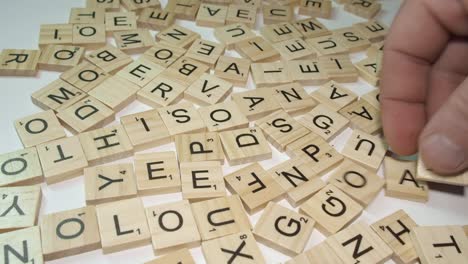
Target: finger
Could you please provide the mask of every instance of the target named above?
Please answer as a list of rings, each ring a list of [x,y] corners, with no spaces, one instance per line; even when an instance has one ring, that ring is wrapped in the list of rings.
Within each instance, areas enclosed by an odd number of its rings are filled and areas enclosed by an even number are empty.
[[[462,171],[468,167],[468,108],[466,102],[468,102],[468,80],[465,80],[452,94],[443,106],[434,114],[433,118],[429,121],[420,138],[420,153],[426,166],[436,172],[443,174],[451,174]]]

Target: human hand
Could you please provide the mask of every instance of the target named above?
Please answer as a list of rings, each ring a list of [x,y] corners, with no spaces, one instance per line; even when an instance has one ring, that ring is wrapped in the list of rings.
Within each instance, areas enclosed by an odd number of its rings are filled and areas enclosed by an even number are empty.
[[[426,166],[436,172],[443,174],[452,174],[468,168],[468,4],[468,0],[406,0],[400,10],[385,41],[384,51],[383,72],[381,83],[381,103],[384,134],[393,151],[401,155],[409,155],[415,153],[418,149]]]

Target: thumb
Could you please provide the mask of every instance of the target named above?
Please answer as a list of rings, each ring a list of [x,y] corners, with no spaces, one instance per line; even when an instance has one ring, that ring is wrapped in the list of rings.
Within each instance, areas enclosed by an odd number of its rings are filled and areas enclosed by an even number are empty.
[[[461,84],[450,96],[447,100],[428,122],[421,135],[419,141],[419,150],[423,160],[427,167],[440,174],[454,174],[462,171],[468,168],[468,81],[466,78]]]

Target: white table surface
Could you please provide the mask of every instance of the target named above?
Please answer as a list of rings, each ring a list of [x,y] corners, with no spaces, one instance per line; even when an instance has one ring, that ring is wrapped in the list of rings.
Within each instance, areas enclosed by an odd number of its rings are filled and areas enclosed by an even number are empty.
[[[12,48],[23,49],[37,49],[40,24],[67,23],[71,7],[85,7],[85,0],[4,0],[0,7],[0,49]],[[468,196],[464,194],[467,189],[458,189],[459,193],[431,190],[428,204],[423,204],[385,197],[382,190],[376,198],[365,210],[359,219],[371,223],[399,209],[403,209],[421,225],[455,225],[468,224]],[[21,149],[22,145],[14,129],[13,120],[42,111],[30,101],[30,94],[58,78],[59,72],[40,71],[37,77],[0,77],[0,154]],[[42,183],[43,197],[40,215],[81,207],[85,205],[83,176],[50,186]],[[141,263],[155,258],[151,245],[103,256],[101,249],[90,252],[53,261],[49,263],[84,263],[91,264]],[[343,7],[334,4],[332,20],[319,19],[332,30],[365,20],[344,12]],[[383,9],[377,18],[389,25],[398,9],[401,0],[383,0]],[[152,196],[142,198],[146,207],[157,204],[180,200],[181,193]],[[259,243],[259,245],[268,263],[276,263],[285,261],[290,258]],[[211,28],[197,28],[194,22],[178,21],[177,23],[199,32],[206,39],[215,40]],[[117,119],[121,116],[149,109],[149,107],[135,101],[117,115]],[[273,148],[273,158],[260,163],[267,169],[288,158],[285,154],[280,153]],[[360,96],[374,88],[360,80],[359,83],[344,84]],[[340,150],[352,131],[348,129],[331,142]],[[310,248],[325,238],[315,229],[305,249]],[[190,250],[198,263],[205,263],[200,247]],[[145,151],[146,152],[175,150],[174,143]],[[223,168],[225,175],[244,166],[229,167],[226,163]],[[364,53],[352,54],[353,61],[364,58]],[[250,217],[253,225],[257,222],[261,212]],[[261,15],[257,15],[257,29],[261,24]],[[309,93],[317,88],[310,86],[305,88]],[[291,208],[291,206],[283,199],[280,204]],[[246,91],[242,88],[235,88],[235,92]],[[248,90],[254,87],[249,79]],[[235,52],[228,52],[229,55],[238,56]],[[132,161],[132,158],[118,161]],[[163,7],[167,0],[162,0]],[[382,169],[378,173],[382,177]]]

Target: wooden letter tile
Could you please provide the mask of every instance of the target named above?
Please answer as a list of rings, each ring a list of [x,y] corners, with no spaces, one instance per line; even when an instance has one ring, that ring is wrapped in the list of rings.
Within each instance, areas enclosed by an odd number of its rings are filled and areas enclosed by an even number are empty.
[[[251,121],[256,120],[263,117],[268,115],[276,110],[280,108],[273,97],[272,92],[268,89],[254,89],[254,90],[238,93],[236,93],[231,96],[233,101],[237,104],[242,113]]]
[[[356,129],[352,134],[346,143],[344,148],[341,153],[348,158],[368,168],[372,171],[377,171],[381,164],[387,150],[384,144],[382,139],[376,136],[371,135]]]
[[[262,63],[253,63],[251,66],[252,77],[255,84],[258,88],[264,87],[268,87],[273,85],[277,85],[283,83],[288,83],[293,81],[288,70],[286,66],[286,62],[280,61],[276,62]]]
[[[165,68],[162,66],[153,62],[145,56],[142,56],[136,60],[132,63],[128,65],[117,73],[117,75],[139,86],[139,87],[143,87],[151,81],[157,76],[164,71]]]
[[[10,263],[26,263],[30,262],[36,264],[43,264],[43,258],[41,242],[41,237],[39,227],[35,226],[35,227],[28,228],[16,231],[3,234],[0,234],[0,255],[4,261],[5,264]]]
[[[293,38],[298,38],[302,37],[302,34],[290,23],[277,23],[279,24],[266,25],[260,29],[260,31],[263,37],[272,43],[274,43],[286,40]]]
[[[40,26],[39,47],[43,48],[45,45],[54,44],[72,44],[72,30],[73,24],[44,24]]]
[[[137,96],[138,101],[140,101],[148,105],[156,108],[170,105],[176,103],[182,99],[183,94],[187,87],[184,85],[179,83],[176,79],[160,75],[152,80],[140,90],[138,91]]]
[[[338,112],[350,120],[350,127],[352,128],[359,129],[367,133],[371,134],[375,134],[381,131],[382,125],[381,123],[380,112],[379,110],[375,108],[364,100],[360,100],[354,102],[343,108]]]
[[[86,97],[86,93],[76,88],[72,85],[60,79],[57,79],[46,86],[34,92],[31,96],[33,103],[45,110],[51,109],[57,112],[64,109]]]
[[[326,35],[324,36],[320,36],[306,39],[307,43],[316,50],[318,54],[323,56],[325,55],[342,54],[347,52],[348,51],[346,47],[339,41],[337,36],[331,35]]]
[[[212,105],[220,102],[225,100],[232,91],[233,85],[229,82],[223,79],[219,78],[212,74],[204,73],[201,77],[188,87],[184,92],[184,99],[191,101],[201,106]]]
[[[236,43],[256,37],[256,34],[252,31],[244,24],[240,23],[235,23],[237,24],[233,24],[221,27],[214,28],[214,35],[216,39],[225,45],[227,49],[232,49]]]
[[[347,28],[342,28],[333,31],[333,35],[337,36],[339,41],[340,41],[349,52],[358,52],[366,49],[370,47],[371,43],[357,28],[353,27],[345,27]]]
[[[69,20],[68,24],[104,24],[105,10],[101,8],[71,8],[70,13]]]
[[[300,15],[316,17],[325,18],[330,18],[331,13],[332,9],[332,2],[329,0],[300,0],[299,3],[299,13]]]
[[[292,83],[288,83],[283,85],[275,86],[273,88],[275,92],[274,98],[284,111],[285,110],[289,115],[294,116],[299,115],[308,112],[318,104],[305,90],[298,82],[294,82]]]
[[[85,52],[84,48],[76,46],[52,45],[48,45],[41,51],[41,55],[38,62],[39,69],[43,70],[54,71],[65,71],[77,65],[81,60]]]
[[[209,66],[201,62],[189,58],[185,56],[179,59],[171,65],[168,69],[164,71],[161,75],[167,78],[169,78],[177,82],[185,88],[189,86],[202,76],[205,72],[209,71]]]
[[[229,5],[228,11],[226,17],[226,24],[242,23],[252,28],[256,27],[255,26],[256,19],[257,13],[257,9],[253,7],[242,5],[233,4]]]
[[[86,55],[86,59],[106,72],[111,73],[115,72],[132,62],[132,58],[118,49],[109,45],[102,48],[92,52]]]
[[[140,87],[133,83],[123,78],[116,75],[108,78],[88,93],[88,94],[97,99],[111,108],[114,112],[118,112],[136,99],[136,94]]]
[[[378,71],[379,64],[378,59],[378,55],[375,56],[366,58],[356,63],[355,66],[358,72],[360,77],[364,79],[369,84],[374,86],[378,86],[379,84],[380,78],[380,74]]]
[[[375,108],[379,110],[380,110],[380,89],[375,89],[361,96],[361,99],[366,101]]]
[[[65,81],[84,92],[87,92],[91,90],[107,78],[109,75],[97,66],[90,63],[86,61],[81,62],[81,63],[65,72],[60,75],[60,78]]]
[[[319,104],[319,105],[303,116],[299,120],[300,123],[325,140],[330,141],[336,136],[340,133],[348,126],[349,120],[342,116],[323,104]]]
[[[141,10],[145,10],[146,8],[155,7],[160,7],[160,3],[159,0],[149,0],[143,1],[125,0],[121,0],[122,4],[125,8],[126,10],[130,11],[134,11],[138,12]]]
[[[57,118],[52,110],[48,110],[19,119],[14,122],[15,127],[18,134],[24,147],[29,147],[61,138],[66,136],[63,128],[60,124]]]
[[[40,50],[9,49],[3,49],[0,55],[0,76],[35,76],[37,72],[37,64],[38,64],[41,52]]]
[[[388,27],[384,24],[379,21],[373,20],[370,21],[356,24],[354,26],[364,34],[364,36],[372,42],[378,42],[383,40],[388,32]]]
[[[177,19],[191,20],[195,20],[195,18],[200,6],[200,1],[198,0],[168,0],[164,10],[166,10],[170,12],[175,14]]]
[[[28,227],[31,227],[37,224],[38,217],[41,204],[42,194],[40,185],[32,185],[34,186],[16,187],[6,187],[0,188],[0,195],[2,198],[0,201],[0,212],[2,217],[0,219],[0,233],[8,232]]]
[[[468,170],[457,174],[451,175],[439,175],[435,173],[426,167],[423,162],[420,156],[419,157],[417,168],[417,174],[416,179],[423,181],[440,183],[452,185],[463,186],[468,186]]]
[[[249,120],[246,118],[237,105],[237,104],[232,101],[220,103],[214,105],[202,107],[198,109],[199,112],[207,127],[209,132],[216,132],[220,131],[231,130],[241,128],[245,128],[249,126]]]
[[[223,44],[202,39],[195,41],[188,50],[186,54],[187,57],[200,61],[210,66],[210,67],[214,67],[214,66],[218,59],[224,52],[225,48]]]
[[[292,60],[287,62],[287,69],[289,72],[290,76],[293,81],[297,81],[304,85],[320,85],[328,81],[329,79],[324,67],[320,64],[318,60],[314,59],[315,60]]]
[[[145,264],[196,264],[189,250],[185,248],[178,250],[148,262],[145,262]]]
[[[179,103],[179,104],[158,109],[159,113],[165,124],[171,136],[179,134],[189,133],[203,132],[207,129],[198,111],[190,102]]]
[[[292,7],[288,5],[282,6],[284,5],[269,4],[271,5],[266,5],[262,6],[263,14],[263,20],[265,25],[284,22],[289,22],[293,20],[294,18],[294,11]]]
[[[154,62],[166,68],[172,64],[181,57],[186,51],[186,49],[169,44],[160,42],[159,41],[142,55]]]
[[[221,165],[219,161],[204,161],[202,162],[195,162],[181,163],[180,167],[182,190],[182,195],[184,199],[192,200],[200,200],[226,196],[226,191]]]
[[[0,155],[0,186],[9,186],[28,185],[40,183],[43,181],[43,174],[42,169],[37,152],[36,147],[31,147],[33,148],[29,148],[18,150],[13,152],[5,153]]]
[[[293,23],[294,27],[306,38],[311,38],[323,36],[330,35],[331,33],[326,26],[316,19],[312,18],[308,18],[308,19],[299,20]]]
[[[329,79],[333,80],[337,82],[356,82],[358,79],[358,73],[356,69],[350,59],[349,55],[345,54],[343,55],[339,55],[323,56],[319,58],[319,62],[321,66],[325,71]]]
[[[201,38],[199,34],[184,27],[177,25],[173,25],[160,32],[156,35],[156,39],[169,45],[178,47],[183,48],[188,48],[196,39]]]
[[[293,38],[284,41],[278,42],[273,44],[273,46],[280,54],[283,60],[288,60],[286,61],[300,59],[311,58],[315,57],[316,53],[303,39],[299,38]]]
[[[167,11],[156,8],[144,8],[139,14],[137,21],[139,27],[148,28],[148,29],[161,31],[170,26],[174,24],[175,18],[175,14]]]
[[[106,12],[105,17],[106,30],[107,32],[111,32],[129,30],[133,30],[137,28],[136,14],[133,12]]]
[[[228,80],[236,86],[245,87],[249,74],[250,64],[250,60],[241,58],[237,58],[226,56],[221,56],[218,60],[216,65],[214,74],[218,77]]]
[[[188,162],[209,161],[217,161],[223,164],[224,162],[224,153],[222,147],[221,142],[217,133],[213,132],[206,132],[208,133],[184,134],[175,136],[175,143],[178,155],[178,159],[180,163]]]
[[[263,62],[276,61],[279,57],[279,51],[275,50],[273,46],[261,36],[256,36],[256,37],[239,42],[235,44],[235,50],[244,57],[248,58],[253,62]]]
[[[101,8],[107,11],[118,11],[120,8],[120,1],[114,0],[100,1],[102,0],[86,0],[86,7],[91,8]]]
[[[350,0],[349,2],[344,5],[344,10],[349,12],[360,17],[370,19],[374,17],[380,12],[381,8],[381,3],[375,0]]]
[[[327,105],[331,109],[338,112],[342,108],[348,105],[356,100],[358,96],[350,90],[343,86],[333,81],[330,81],[323,85],[317,90],[311,93],[310,96],[312,97],[322,104]]]
[[[154,44],[154,40],[148,29],[135,29],[133,30],[118,31],[113,33],[113,36],[115,40],[117,47],[118,48],[127,54],[142,53],[148,49]]]
[[[225,24],[228,8],[227,6],[207,3],[201,3],[196,19],[196,25],[202,27],[215,27],[224,26]]]

